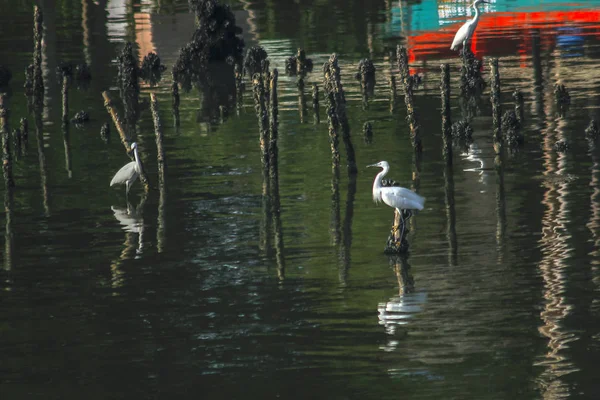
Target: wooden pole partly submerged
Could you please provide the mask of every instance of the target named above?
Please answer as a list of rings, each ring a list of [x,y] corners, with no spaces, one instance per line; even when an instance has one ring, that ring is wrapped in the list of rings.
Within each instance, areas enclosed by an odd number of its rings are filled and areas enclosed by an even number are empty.
[[[166,159],[163,144],[163,131],[159,113],[158,102],[155,93],[150,93],[151,106],[151,110],[153,118],[157,151],[158,175],[159,199],[157,223],[157,249],[159,253],[164,251],[166,243],[166,221],[165,214],[166,192]]]
[[[4,94],[0,94],[0,132],[2,136],[2,163],[5,185],[7,190],[15,186],[12,171],[12,156],[10,146],[11,137],[10,136],[10,130],[8,120],[8,115],[9,111],[7,105],[7,96]]]

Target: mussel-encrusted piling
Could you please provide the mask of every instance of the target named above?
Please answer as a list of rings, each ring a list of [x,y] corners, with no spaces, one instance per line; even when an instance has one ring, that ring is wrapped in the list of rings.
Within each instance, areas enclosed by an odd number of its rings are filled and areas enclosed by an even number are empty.
[[[320,123],[320,118],[319,97],[319,89],[317,84],[313,82],[312,89],[312,104],[314,117],[314,121],[315,125]]]
[[[150,103],[154,126],[155,136],[157,151],[158,177],[159,199],[157,222],[157,248],[159,253],[164,251],[166,238],[165,231],[166,223],[165,214],[166,192],[166,158],[163,143],[163,130],[160,118],[158,101],[155,93],[150,93]]]
[[[104,100],[104,104],[108,112],[111,117],[116,128],[120,136],[121,142],[124,146],[127,154],[129,155],[131,154],[130,139],[126,134],[118,115],[106,91],[105,90],[102,94]],[[148,178],[142,164],[142,166],[140,173],[140,180],[143,186],[146,193],[149,193],[150,186]],[[140,165],[142,162],[140,158]]]
[[[236,63],[234,69],[234,73],[236,92],[236,112],[239,117],[241,111],[243,107],[243,95],[245,88],[243,80],[243,69],[241,63]]]
[[[0,96],[0,132],[2,136],[2,163],[5,186],[8,190],[15,186],[12,171],[12,158],[10,142],[11,142],[11,134],[9,124],[9,112],[6,95],[2,93]]]
[[[157,159],[158,169],[159,187],[165,185],[166,161],[165,154],[163,146],[163,131],[159,113],[159,107],[157,98],[155,94],[151,92],[150,97],[150,101],[151,109],[155,131],[155,135],[157,150]]]
[[[268,171],[269,161],[268,147],[269,143],[269,124],[268,111],[266,106],[264,78],[261,74],[258,73],[253,75],[253,94],[255,106],[255,110],[258,121],[259,129],[259,141],[261,152],[261,162],[264,170]]]
[[[152,87],[156,85],[162,78],[162,73],[166,70],[165,66],[161,64],[160,58],[155,52],[150,52],[143,58],[141,66],[139,70],[139,76]]]
[[[339,123],[337,114],[335,110],[335,103],[334,94],[331,92],[326,92],[326,109],[328,121],[328,129],[329,139],[332,156],[332,167],[335,168],[339,167],[340,162],[339,143]]]
[[[441,83],[440,87],[441,93],[441,103],[442,125],[443,153],[446,164],[452,165],[452,125],[450,101],[450,71],[449,64],[441,64]]]
[[[408,115],[407,118],[409,125],[412,144],[415,153],[422,153],[422,146],[420,134],[420,125],[415,107],[413,93],[415,78],[409,74],[408,58],[406,48],[399,46],[397,48],[397,56],[401,80],[405,97],[405,103]]]
[[[177,80],[176,74],[173,70],[172,75],[171,91],[172,99],[172,111],[175,129],[178,131],[180,124],[180,114],[179,109],[180,103],[179,86]]]
[[[375,66],[371,60],[367,59],[363,59],[359,61],[358,67],[358,71],[355,75],[356,79],[360,81],[362,98],[363,108],[365,110],[368,106],[368,102],[369,96],[372,96],[374,92],[375,82],[375,74],[376,70]]]
[[[27,118],[23,117],[20,121],[21,142],[22,144],[22,152],[25,152],[28,146],[29,135],[28,122]]]
[[[133,53],[133,45],[128,41],[123,48],[118,58],[119,64],[118,72],[120,95],[122,99],[125,111],[124,122],[129,138],[135,138],[136,130],[136,125],[139,114],[139,96],[140,88],[138,78],[139,70],[136,58]]]
[[[490,59],[491,85],[490,97],[492,105],[492,111],[493,127],[494,131],[493,135],[494,149],[497,155],[502,152],[503,145],[503,141],[501,125],[501,101],[500,78],[497,58]]]
[[[68,112],[69,114],[69,108],[68,93],[70,85],[71,79],[71,74],[69,70],[63,70],[61,74],[62,82],[62,124],[69,124]]]
[[[40,107],[43,105],[44,91],[45,91],[43,79],[42,66],[42,51],[43,29],[43,16],[42,12],[38,6],[34,6],[34,41],[33,64],[33,73],[32,80],[34,103],[35,107]]]
[[[270,182],[272,214],[273,216],[274,240],[278,270],[278,275],[280,279],[284,279],[285,269],[285,261],[283,255],[284,247],[281,218],[280,213],[279,175],[278,162],[278,94],[277,90],[278,74],[277,69],[274,69],[270,75],[269,86],[269,93],[270,97],[269,104],[269,144],[268,148],[269,158],[269,174]]]
[[[338,59],[336,54],[332,54],[328,61],[324,65],[324,87],[325,95],[328,101],[329,105],[333,105],[333,107],[329,106],[328,114],[331,109],[336,116],[331,120],[339,133],[338,127],[341,128],[347,159],[347,168],[349,173],[353,174],[357,173],[357,169],[354,149],[351,141],[350,128],[346,112],[346,103],[345,96],[341,81],[340,70],[338,64]]]
[[[480,93],[485,86],[485,81],[481,75],[482,61],[476,58],[468,47],[461,50],[462,61],[460,85],[461,93],[467,97]]]
[[[110,140],[110,127],[109,123],[104,123],[101,128],[100,133],[101,139],[106,143],[108,143]]]

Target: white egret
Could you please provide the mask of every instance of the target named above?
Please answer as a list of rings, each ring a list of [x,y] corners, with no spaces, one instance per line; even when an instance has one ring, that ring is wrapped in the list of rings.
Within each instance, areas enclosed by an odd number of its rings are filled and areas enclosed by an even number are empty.
[[[382,178],[389,172],[389,165],[387,161],[381,161],[377,163],[366,166],[369,167],[378,167],[382,168],[382,171],[378,173],[374,180],[373,189],[373,199],[375,203],[383,202],[391,207],[395,208],[399,212],[401,219],[401,225],[403,229],[402,235],[404,232],[404,226],[405,222],[403,218],[403,214],[402,210],[407,210],[411,213],[407,219],[412,215],[412,210],[422,210],[424,207],[425,198],[421,196],[409,189],[397,186],[382,186]],[[402,236],[399,240],[402,241]]]
[[[490,3],[485,0],[475,0],[472,5],[475,11],[475,15],[473,19],[465,23],[457,32],[450,48],[452,50],[457,50],[460,45],[463,44],[463,51],[464,53],[468,43],[472,37],[477,26],[480,16],[480,12],[478,6],[481,3]]]
[[[131,146],[132,151],[133,149],[135,161],[130,162],[124,166],[115,174],[110,183],[111,187],[116,184],[126,184],[126,198],[128,195],[128,193],[132,185],[139,176],[141,169],[141,165],[138,154],[137,149],[137,145],[134,141]]]

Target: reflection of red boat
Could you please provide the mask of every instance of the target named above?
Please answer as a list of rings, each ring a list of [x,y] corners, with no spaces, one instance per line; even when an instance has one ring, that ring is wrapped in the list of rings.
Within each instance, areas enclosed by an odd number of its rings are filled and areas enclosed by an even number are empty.
[[[471,43],[472,51],[479,55],[499,54],[531,54],[531,29],[539,30],[541,42],[543,46],[555,43],[558,29],[576,27],[580,29],[578,36],[592,36],[600,39],[600,10],[577,10],[575,11],[564,11],[508,13],[495,13],[483,14]],[[455,56],[456,52],[450,50],[450,45],[456,32],[465,21],[450,25],[441,30],[408,37],[409,62],[419,61],[434,58],[443,58]]]

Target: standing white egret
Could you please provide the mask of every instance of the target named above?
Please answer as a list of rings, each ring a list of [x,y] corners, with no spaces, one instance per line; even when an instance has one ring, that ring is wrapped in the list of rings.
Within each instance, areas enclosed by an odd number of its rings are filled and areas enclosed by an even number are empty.
[[[389,172],[389,165],[387,161],[381,161],[377,163],[366,166],[369,167],[379,167],[383,170],[376,175],[373,185],[373,199],[375,203],[383,202],[391,207],[395,208],[399,212],[401,220],[401,225],[403,228],[405,223],[402,210],[407,210],[411,213],[407,219],[412,215],[412,210],[422,210],[424,207],[425,198],[421,196],[409,189],[397,186],[382,186],[382,178]],[[404,228],[400,240],[401,243],[404,230]]]
[[[481,3],[490,3],[485,0],[475,0],[472,5],[475,11],[475,15],[473,19],[465,23],[457,32],[450,48],[452,50],[457,50],[460,45],[463,44],[463,53],[467,47],[468,43],[472,37],[477,26],[480,16],[480,12],[478,6]]]
[[[131,146],[132,151],[133,149],[135,161],[130,162],[124,166],[115,174],[110,183],[111,187],[116,184],[121,184],[125,183],[126,187],[126,198],[128,195],[128,193],[132,185],[140,174],[141,169],[141,165],[138,154],[137,149],[137,145],[134,141]]]

